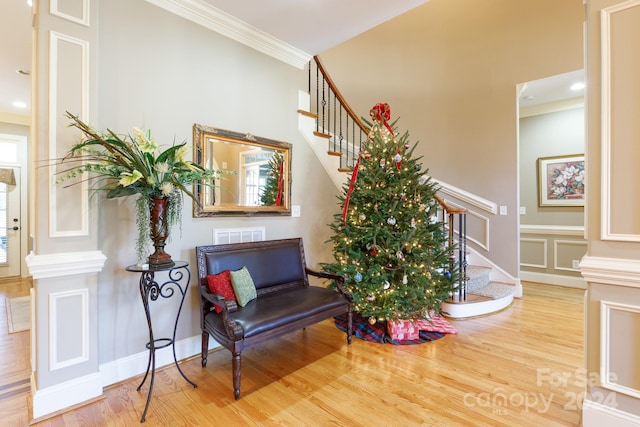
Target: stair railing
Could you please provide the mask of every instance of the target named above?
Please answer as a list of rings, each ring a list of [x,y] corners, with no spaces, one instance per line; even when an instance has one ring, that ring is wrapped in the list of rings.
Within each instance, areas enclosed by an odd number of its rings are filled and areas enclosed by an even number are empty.
[[[348,104],[322,64],[318,56],[314,56],[308,67],[309,72],[308,85],[312,109],[315,107],[315,112],[300,112],[304,114],[314,116],[316,120],[316,128],[314,135],[328,139],[328,155],[340,156],[340,170],[346,172],[353,169],[363,143],[367,140],[369,130]],[[440,197],[436,195],[435,197],[441,208],[443,226],[448,234],[447,244],[451,247],[457,244],[457,249],[449,259],[449,270],[453,272],[457,268],[459,272],[459,282],[457,298],[451,297],[461,302],[466,300],[467,268],[467,260],[466,209],[461,207],[454,207],[448,204]],[[455,233],[456,214],[457,218],[458,240],[456,244]]]
[[[309,61],[309,91],[311,99],[311,105],[315,106],[316,120],[316,129],[314,135],[328,139],[328,155],[340,156],[340,170],[345,172],[350,170],[354,167],[362,145],[367,138],[369,129],[355,113],[351,108],[323,66],[318,56],[314,56],[313,61]],[[315,88],[311,87],[315,82]]]
[[[457,214],[457,226],[458,236],[456,249],[452,253],[449,259],[449,270],[453,272],[457,266],[459,275],[457,302],[466,301],[467,296],[466,291],[466,287],[468,279],[467,274],[467,209],[462,207],[453,207],[436,194],[434,197],[441,207],[441,221],[445,230],[448,234],[447,240],[449,247],[453,247],[456,243],[455,235],[456,221]]]

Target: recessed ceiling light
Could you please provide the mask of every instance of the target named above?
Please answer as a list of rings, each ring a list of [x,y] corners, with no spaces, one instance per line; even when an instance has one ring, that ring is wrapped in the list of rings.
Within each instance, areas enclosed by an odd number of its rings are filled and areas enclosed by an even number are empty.
[[[12,105],[17,108],[21,108],[22,109],[27,107],[26,103],[22,101],[14,101]]]
[[[576,82],[578,83],[574,83],[570,88],[571,90],[576,91],[583,89],[585,86],[586,85],[582,82]]]

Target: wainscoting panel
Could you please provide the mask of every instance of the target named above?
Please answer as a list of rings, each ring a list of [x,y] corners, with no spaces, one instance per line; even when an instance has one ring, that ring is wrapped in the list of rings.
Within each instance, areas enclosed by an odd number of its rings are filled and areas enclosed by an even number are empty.
[[[580,272],[579,268],[573,266],[573,261],[580,261],[587,251],[587,244],[585,241],[567,240],[556,239],[553,243],[554,245],[554,267],[556,270],[560,270],[576,272]]]
[[[521,225],[520,230],[520,276],[522,280],[585,289],[587,284],[581,276],[579,264],[587,251],[587,242],[584,238],[584,226],[533,225]]]
[[[50,0],[50,11],[51,15],[54,15],[72,22],[86,26],[89,26],[89,0]]]
[[[52,371],[84,362],[89,361],[89,290],[85,289],[53,293],[49,294],[49,314],[50,360],[50,370]]]
[[[602,219],[601,236],[603,240],[611,240],[640,242],[640,221],[637,213],[640,209],[640,199],[632,196],[637,193],[637,184],[640,180],[640,170],[637,166],[637,162],[640,157],[640,145],[632,143],[640,132],[640,122],[632,112],[637,110],[640,106],[637,95],[640,90],[640,84],[637,77],[640,73],[640,51],[628,41],[640,39],[640,0],[630,0],[602,10],[601,16],[602,76],[602,196],[601,211]],[[616,114],[611,113],[615,108]]]
[[[521,267],[522,266],[547,269],[547,261],[548,253],[547,240],[538,238],[520,238]]]
[[[600,314],[601,330],[600,339],[601,349],[600,353],[601,361],[601,377],[602,387],[640,399],[640,372],[637,361],[640,355],[637,350],[632,348],[629,338],[640,336],[640,307],[606,301],[600,301]]]
[[[69,128],[65,114],[66,110],[86,117],[89,92],[88,80],[89,66],[89,42],[51,30],[50,39],[49,110],[49,159],[61,158],[79,139],[79,133]],[[70,184],[77,184],[66,188],[56,183],[59,176],[54,172],[69,169],[68,165],[50,168],[49,227],[50,237],[88,236],[88,225],[89,219],[87,182],[80,177],[66,182]]]

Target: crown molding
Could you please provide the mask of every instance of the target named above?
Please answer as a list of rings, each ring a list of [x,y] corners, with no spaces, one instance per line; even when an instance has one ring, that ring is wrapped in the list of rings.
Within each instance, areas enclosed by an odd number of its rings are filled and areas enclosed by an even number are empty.
[[[201,0],[147,0],[145,1],[205,27],[233,40],[255,49],[267,55],[303,70],[312,56],[222,11]]]

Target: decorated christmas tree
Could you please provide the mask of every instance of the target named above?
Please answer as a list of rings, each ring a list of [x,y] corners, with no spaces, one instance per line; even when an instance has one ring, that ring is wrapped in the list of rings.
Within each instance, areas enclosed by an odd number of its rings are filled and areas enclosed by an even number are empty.
[[[268,164],[268,169],[265,186],[260,196],[261,205],[266,206],[280,206],[282,203],[282,192],[283,154],[276,151],[269,161]]]
[[[408,131],[398,137],[393,128],[397,122],[390,123],[390,110],[387,103],[374,105],[370,113],[372,121],[367,141],[363,144],[350,180],[344,187],[339,199],[343,211],[334,215],[334,222],[330,224],[335,262],[322,265],[325,270],[346,276],[348,280],[346,287],[353,297],[354,312],[368,319],[370,323],[401,319],[423,319],[434,313],[440,313],[441,302],[447,299],[454,289],[457,275],[449,263],[453,247],[448,246],[446,232],[437,214],[438,204],[434,198],[437,188],[419,162],[422,157],[412,158],[416,144],[410,145]]]

